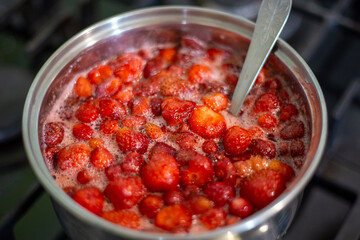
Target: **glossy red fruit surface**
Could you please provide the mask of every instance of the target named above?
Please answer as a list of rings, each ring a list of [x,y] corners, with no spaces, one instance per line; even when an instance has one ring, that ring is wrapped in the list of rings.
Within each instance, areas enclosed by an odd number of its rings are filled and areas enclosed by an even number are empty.
[[[101,215],[105,200],[102,192],[96,187],[87,187],[76,191],[73,195],[72,193],[72,198],[83,207],[90,211],[91,212],[97,215]]]
[[[252,138],[249,132],[245,129],[238,126],[233,126],[226,131],[223,140],[224,148],[227,153],[233,156],[234,156],[238,155],[242,153],[247,149],[251,142]]]

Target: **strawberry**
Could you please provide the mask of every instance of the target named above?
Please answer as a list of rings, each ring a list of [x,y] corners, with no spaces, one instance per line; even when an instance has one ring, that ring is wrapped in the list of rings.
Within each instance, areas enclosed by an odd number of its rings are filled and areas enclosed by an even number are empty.
[[[289,143],[287,142],[279,142],[278,145],[279,152],[280,156],[284,156],[288,155],[289,151]]]
[[[195,37],[191,36],[183,36],[181,40],[181,46],[192,49],[197,50],[204,50],[206,47],[205,43],[199,39]]]
[[[163,194],[164,202],[167,205],[177,205],[182,203],[184,199],[183,193],[176,189],[175,189],[173,190],[168,191]]]
[[[203,189],[199,187],[194,185],[186,185],[185,187],[184,185],[182,192],[185,199],[188,199],[193,196],[198,195],[199,195],[202,190]]]
[[[247,160],[243,161],[238,161],[234,163],[234,166],[236,169],[237,176],[242,179],[252,174],[254,170],[253,167],[252,162]]]
[[[97,85],[101,83],[104,80],[110,77],[113,73],[113,72],[112,68],[106,65],[100,65],[89,72],[87,76],[89,80],[92,84]]]
[[[195,152],[194,153],[187,156],[187,161],[184,159],[179,161],[179,156],[177,156],[177,159],[181,166],[182,165],[188,165],[186,166],[188,167],[181,171],[180,175],[181,179],[181,183],[183,186],[190,185],[200,186],[199,187],[206,185],[205,184],[213,179],[214,170],[211,161],[206,157],[202,155]]]
[[[162,70],[166,68],[168,64],[166,60],[163,58],[159,57],[155,57],[147,62],[144,68],[143,73],[145,78],[148,78],[157,74]]]
[[[116,141],[120,150],[124,153],[129,152],[137,152],[143,154],[147,151],[149,140],[143,133],[139,132],[126,128],[121,128],[117,133],[116,137]]]
[[[226,219],[226,212],[221,208],[214,208],[210,209],[203,214],[201,215],[199,219],[208,230],[212,230],[222,226],[224,226]]]
[[[280,89],[281,89],[282,86],[280,80],[276,78],[270,78],[265,81],[264,86],[266,92],[275,92]]]
[[[99,98],[105,97],[109,97],[115,94],[121,88],[122,84],[121,80],[119,78],[113,77],[115,78],[109,78],[105,80],[97,86],[95,93],[96,97]]]
[[[192,223],[192,220],[191,215],[186,208],[182,205],[170,205],[172,206],[167,206],[161,209],[156,215],[154,223],[155,225],[156,226],[162,229],[172,232],[187,231],[190,227]]]
[[[72,196],[73,200],[91,212],[97,215],[101,215],[105,200],[102,192],[96,187],[87,187],[76,191]]]
[[[160,116],[161,114],[161,110],[162,112],[161,107],[162,100],[163,99],[156,97],[150,99],[150,106],[151,110],[155,117],[156,116]]]
[[[110,166],[105,168],[105,174],[107,178],[109,181],[113,181],[116,178],[123,176],[123,173],[120,166],[118,165],[112,165]]]
[[[62,124],[54,122],[49,122],[45,124],[44,135],[44,140],[47,146],[53,146],[57,145],[62,142],[62,141],[64,137],[64,129],[62,125]]]
[[[266,206],[270,203],[282,193],[286,189],[285,181],[282,175],[278,172],[274,170],[270,169],[264,169],[254,173],[245,179],[242,184],[240,188],[240,197],[246,198],[255,208],[260,209]]]
[[[278,160],[274,160],[270,161],[268,168],[279,172],[284,178],[286,182],[292,180],[295,175],[295,173],[292,167],[285,163]]]
[[[209,93],[203,96],[202,99],[206,105],[212,109],[213,111],[218,112],[226,109],[229,101],[226,95],[220,92],[216,92],[218,93]]]
[[[78,171],[77,177],[77,181],[81,184],[86,184],[92,180],[92,177],[88,170],[85,169],[83,170],[79,172]]]
[[[49,161],[52,165],[53,163],[56,159],[58,153],[60,149],[58,148],[60,147],[55,146],[53,147],[46,147],[44,153],[45,151],[45,159]]]
[[[216,162],[215,164],[214,162],[214,171],[216,178],[217,176],[218,181],[227,183],[232,186],[233,185],[235,184],[236,180],[236,169],[235,167],[229,158],[225,157]]]
[[[204,105],[205,106],[200,106],[196,107],[189,119],[189,125],[191,130],[205,139],[209,139],[218,138],[222,136],[226,129],[226,123],[224,117],[219,113],[215,112],[210,108]]]
[[[150,105],[150,101],[149,97],[145,96],[141,96],[136,98],[135,98],[132,103],[131,110],[132,115],[136,115],[143,116],[149,115],[151,112]]]
[[[158,153],[153,155],[152,155],[151,159],[144,165],[141,175],[143,181],[145,185],[149,190],[154,191],[168,191],[172,189],[175,189],[179,181],[179,169],[176,160],[170,155],[163,153]]]
[[[283,103],[281,107],[279,113],[279,119],[282,123],[283,122],[290,120],[293,117],[298,115],[299,113],[299,112],[296,106],[292,104],[288,103]]]
[[[150,149],[149,154],[149,159],[151,159],[153,155],[156,155],[158,153],[164,153],[170,155],[174,157],[176,152],[176,149],[165,143],[161,142],[156,142],[156,144]]]
[[[208,57],[212,60],[222,60],[228,57],[229,57],[229,53],[221,49],[215,48],[210,48],[206,50]]]
[[[131,115],[124,118],[121,122],[122,126],[132,129],[140,129],[146,122],[146,118],[143,116],[136,116]]]
[[[111,210],[109,211],[104,211],[101,217],[106,220],[114,223],[119,225],[123,227],[139,230],[141,225],[141,220],[137,213],[134,212],[129,210]]]
[[[181,78],[174,76],[170,76],[164,79],[163,79],[160,85],[160,94],[165,97],[183,97],[188,95],[194,92],[194,86],[187,81]]]
[[[128,83],[137,81],[141,79],[142,75],[143,64],[143,60],[140,57],[133,55],[132,56],[124,54],[118,58],[119,65],[115,67],[114,75],[119,78],[119,79],[125,83]]]
[[[180,66],[182,68],[186,68],[190,67],[193,62],[194,58],[195,57],[190,54],[184,53],[179,53],[178,55],[177,53],[175,60],[175,64],[176,66]]]
[[[160,76],[157,76],[162,73],[158,73],[160,74],[153,76],[148,79],[142,81],[136,84],[133,89],[133,94],[136,96],[151,96],[157,94],[160,90],[160,86],[161,80]]]
[[[284,89],[280,89],[277,94],[278,99],[283,102],[288,102],[290,100],[290,96],[288,92]]]
[[[266,67],[263,67],[260,71],[258,76],[257,76],[256,80],[254,84],[255,86],[259,86],[263,84],[265,80],[266,76]]]
[[[133,88],[130,86],[126,86],[126,87],[120,90],[112,96],[112,98],[124,104],[125,104],[131,101],[134,97],[133,92]]]
[[[99,113],[96,107],[91,104],[87,103],[81,105],[76,112],[75,115],[78,120],[85,123],[89,123],[94,121],[98,118],[99,114]]]
[[[146,216],[151,219],[155,217],[157,213],[164,205],[164,203],[163,198],[159,195],[157,195],[151,194],[142,199],[139,204],[138,207],[141,214]]]
[[[131,152],[124,157],[120,163],[120,166],[123,172],[127,174],[136,173],[136,174],[139,173],[145,161],[142,155],[136,152]]]
[[[106,135],[111,135],[117,132],[118,130],[118,121],[114,119],[104,119],[106,120],[102,121],[99,128],[100,132]]]
[[[255,104],[255,112],[272,112],[277,111],[280,105],[280,101],[278,99],[275,94],[271,93],[265,93],[261,95],[260,95],[256,101]]]
[[[203,83],[211,79],[212,79],[213,75],[211,68],[203,65],[197,64],[193,65],[192,65],[188,71],[188,81],[190,81],[192,83]]]
[[[199,195],[193,195],[195,196],[190,196],[188,200],[187,201],[188,206],[189,204],[189,208],[190,208],[192,213],[196,214],[200,214],[205,212],[213,207],[213,205],[212,203],[207,197]]]
[[[93,87],[89,80],[87,78],[80,76],[77,80],[74,86],[74,90],[76,95],[80,97],[87,98],[91,96],[92,96],[93,91]]]
[[[207,140],[203,142],[202,148],[203,152],[208,154],[213,153],[217,153],[219,149],[219,148],[216,142],[212,140]]]
[[[238,79],[239,76],[235,74],[231,73],[228,73],[225,77],[225,79],[226,83],[230,85],[231,87],[235,87],[237,83]]]
[[[252,166],[254,171],[258,171],[264,169],[266,169],[268,166],[270,161],[268,159],[261,157],[258,155],[255,156],[253,155],[247,160],[251,162]]]
[[[290,153],[292,157],[294,157],[303,156],[305,151],[305,146],[303,142],[304,141],[298,140],[292,140],[290,144]]]
[[[111,118],[117,120],[121,119],[125,114],[126,116],[126,110],[125,106],[121,103],[113,99],[109,98],[101,98],[99,102],[99,112],[102,118]]]
[[[82,167],[86,165],[90,158],[90,150],[88,146],[84,144],[80,143],[74,143],[69,145],[68,145],[60,150],[58,154],[57,163],[59,168],[62,170],[74,169]]]
[[[197,141],[195,135],[189,132],[181,132],[176,134],[176,143],[179,145],[180,149],[194,149],[197,145]]]
[[[164,49],[160,49],[159,52],[158,57],[165,59],[168,62],[173,62],[175,58],[177,50],[174,48],[168,48]]]
[[[226,130],[223,140],[224,149],[229,155],[234,156],[238,155],[242,153],[247,149],[251,142],[252,138],[249,132],[246,130],[238,126],[234,126]]]
[[[276,127],[278,125],[276,117],[273,116],[273,115],[266,113],[261,115],[260,115],[257,121],[258,125],[264,129],[272,129]]]
[[[287,122],[285,126],[283,126],[280,130],[280,138],[285,140],[289,140],[298,138],[302,138],[304,136],[305,126],[304,128],[304,124],[302,121],[298,121],[294,120],[293,121]]]
[[[137,204],[138,204],[140,200],[144,197],[146,191],[140,177],[117,177],[107,185],[104,191],[105,196],[111,201],[116,209],[127,209],[131,208]]]
[[[253,213],[253,207],[251,203],[245,199],[240,197],[236,197],[238,198],[234,198],[229,204],[229,213],[235,216],[239,217],[243,219],[249,216]]]
[[[260,138],[264,137],[264,131],[259,128],[260,127],[253,126],[248,129],[248,130],[252,138]]]
[[[94,139],[90,139],[88,143],[89,143],[89,146],[93,149],[100,147],[103,147],[104,145],[104,141],[102,139],[98,138],[92,138]]]
[[[100,170],[102,170],[110,165],[114,162],[114,158],[112,154],[105,148],[101,147],[103,148],[97,148],[91,151],[91,158],[90,156],[91,162],[95,168],[95,169]]]
[[[81,140],[87,140],[91,139],[92,135],[94,134],[94,130],[89,126],[82,123],[78,123],[73,126],[73,130],[72,131],[75,138]]]
[[[161,105],[162,111],[162,115],[164,119],[168,125],[173,126],[178,124],[184,121],[189,117],[193,110],[196,105],[194,102],[190,101],[182,100],[177,99],[179,98],[168,98],[163,101]]]
[[[267,158],[270,159],[274,158],[276,155],[276,146],[274,142],[268,140],[258,139],[258,138],[252,140],[250,145],[249,148],[251,151],[253,153]]]
[[[163,132],[162,132],[161,128],[156,125],[152,123],[149,122],[145,124],[145,131],[149,138],[153,139],[157,139],[163,136]]]
[[[223,206],[234,198],[235,194],[234,188],[228,184],[224,182],[209,182],[204,188],[204,192],[208,198],[214,202],[216,206]]]

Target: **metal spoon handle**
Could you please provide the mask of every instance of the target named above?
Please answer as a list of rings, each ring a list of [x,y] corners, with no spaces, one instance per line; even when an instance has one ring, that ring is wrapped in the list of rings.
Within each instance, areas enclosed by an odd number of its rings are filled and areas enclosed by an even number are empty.
[[[260,71],[286,22],[290,12],[292,1],[290,0],[263,0],[260,8],[251,41],[244,64],[237,83],[232,99],[230,111],[233,115],[237,115],[240,111],[242,105],[246,96],[252,87]]]

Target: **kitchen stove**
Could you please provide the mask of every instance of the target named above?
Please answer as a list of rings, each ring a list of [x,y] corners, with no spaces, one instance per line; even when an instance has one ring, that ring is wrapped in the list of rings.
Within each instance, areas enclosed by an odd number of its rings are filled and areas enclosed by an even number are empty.
[[[360,240],[360,127],[360,70],[358,62],[360,55],[360,2],[356,0],[294,0],[291,16],[282,36],[308,63],[318,79],[325,96],[329,113],[329,137],[326,151],[319,168],[304,192],[302,204],[288,232],[283,239],[288,240],[306,239],[311,240]],[[63,42],[88,25],[109,16],[137,8],[158,5],[184,4],[219,8],[219,0],[207,1],[195,0],[177,1],[173,0],[119,1],[114,0],[98,1],[94,0],[72,1],[68,0],[58,1],[34,0],[0,1],[0,110],[1,114],[0,127],[0,239],[69,239],[63,231],[52,208],[50,198],[37,181],[28,164],[22,143],[20,127],[22,106],[31,81],[44,62]],[[244,7],[251,9],[246,3],[259,6],[259,1],[234,1],[228,0],[221,6],[221,10],[240,13]],[[255,15],[247,10],[248,17],[253,19]]]

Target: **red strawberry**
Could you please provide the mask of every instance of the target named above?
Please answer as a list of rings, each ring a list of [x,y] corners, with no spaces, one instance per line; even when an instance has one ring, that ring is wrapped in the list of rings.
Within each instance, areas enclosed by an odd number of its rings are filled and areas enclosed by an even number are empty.
[[[193,85],[187,81],[181,78],[174,76],[170,76],[162,80],[160,87],[160,93],[162,96],[169,97],[181,97],[186,96],[195,91],[195,89]]]
[[[202,190],[203,189],[199,187],[194,185],[187,185],[183,187],[183,191],[182,192],[185,199],[187,199],[193,196],[198,195],[199,195]]]
[[[106,168],[105,169],[105,174],[109,181],[113,181],[115,178],[123,176],[123,173],[120,166],[118,165],[114,165],[110,166]]]
[[[91,151],[91,161],[93,165],[97,170],[101,170],[107,167],[113,163],[114,162],[114,158],[112,154],[105,148],[97,148]]]
[[[157,74],[162,70],[166,68],[168,64],[166,60],[164,58],[156,57],[147,62],[144,68],[144,69],[143,73],[145,78],[148,78]]]
[[[217,60],[217,59],[221,60],[225,58],[229,57],[229,53],[221,49],[215,48],[211,48],[207,49],[207,54],[209,57],[209,58],[213,60]]]
[[[90,126],[80,123],[73,125],[73,134],[76,139],[83,140],[87,140],[91,139],[91,138],[94,133],[94,131]]]
[[[117,133],[116,137],[116,141],[120,150],[124,153],[132,151],[133,152],[137,152],[142,154],[146,152],[148,147],[149,141],[149,140],[143,133],[139,132],[126,128],[121,128]]]
[[[106,65],[100,65],[89,72],[87,78],[88,76],[88,78],[92,84],[97,85],[107,78],[109,78],[113,73],[113,72],[112,68]]]
[[[130,86],[126,86],[113,95],[112,94],[112,98],[124,104],[125,104],[131,101],[134,97],[133,92],[133,88]]]
[[[267,71],[266,67],[263,67],[260,71],[260,72],[255,82],[255,85],[258,86],[262,85],[264,82],[266,77],[266,73]]]
[[[137,213],[134,212],[129,210],[111,210],[109,211],[104,211],[101,217],[106,220],[114,223],[119,225],[123,227],[139,230],[141,225],[141,220]]]
[[[168,62],[172,62],[175,58],[177,50],[174,48],[168,48],[164,49],[160,49],[159,52],[158,56],[164,59]]]
[[[266,206],[270,203],[282,193],[286,189],[285,181],[282,175],[278,172],[274,170],[270,169],[264,169],[254,173],[245,179],[242,184],[240,188],[240,196],[247,199],[251,203],[257,208],[260,209]]]
[[[182,205],[170,205],[172,206],[167,206],[161,209],[157,214],[155,218],[154,224],[158,227],[165,230],[172,232],[176,232],[187,231],[191,225],[192,221],[191,215],[186,208]]]
[[[238,126],[234,126],[226,130],[223,140],[223,143],[225,151],[232,156],[234,156],[238,155],[242,153],[247,149],[251,142],[252,138],[249,132],[246,130]]]
[[[91,212],[97,215],[101,215],[105,200],[103,194],[98,188],[94,187],[87,187],[76,191],[72,196],[73,199],[83,207],[90,211]]]
[[[153,98],[151,98],[150,101],[150,106],[152,113],[156,116],[160,116],[161,114],[161,110],[162,112],[161,107],[162,99],[157,97]]]
[[[292,167],[285,163],[278,160],[273,160],[271,161],[270,162],[268,168],[277,171],[281,174],[282,174],[286,182],[290,181],[295,175],[295,173]]]
[[[211,201],[207,198],[205,196],[197,195],[193,195],[195,196],[190,196],[190,197],[187,201],[188,204],[193,214],[200,214],[205,212],[213,207],[213,205]]]
[[[121,80],[126,83],[137,81],[141,79],[142,75],[143,61],[140,57],[133,55],[128,54],[128,55],[124,54],[118,58],[118,62],[121,64],[115,68],[114,75],[117,76]]]
[[[172,190],[165,192],[163,196],[165,204],[168,205],[177,205],[183,203],[184,198],[183,193],[178,190]]]
[[[238,198],[234,198],[229,204],[229,213],[235,216],[239,217],[243,219],[249,216],[253,213],[253,207],[251,203],[245,199],[240,197],[236,197]]]
[[[100,125],[99,129],[101,132],[102,133],[106,135],[111,135],[117,132],[118,130],[118,121],[114,119],[105,119]]]
[[[195,135],[191,133],[187,132],[176,133],[176,143],[179,145],[180,149],[194,149],[197,145],[197,141]]]
[[[275,157],[276,155],[276,146],[274,142],[268,140],[258,139],[253,139],[249,147],[252,153],[271,159]]]
[[[93,87],[92,85],[87,78],[81,76],[81,77],[78,78],[74,86],[74,90],[76,95],[80,97],[87,98],[91,96],[92,96],[93,91]]]
[[[99,147],[103,147],[104,145],[104,141],[102,139],[98,138],[92,138],[94,139],[90,139],[89,142],[89,146],[93,149],[95,149]]]
[[[236,180],[236,169],[230,159],[226,157],[224,157],[216,162],[215,164],[214,162],[214,168],[215,176],[217,177],[218,181],[227,183],[231,185],[232,186],[235,184]]]
[[[192,83],[202,83],[211,79],[212,79],[213,75],[212,69],[208,67],[203,65],[195,64],[196,65],[192,65],[188,71],[188,81],[190,81]]]
[[[145,124],[145,131],[149,138],[150,137],[152,139],[157,139],[163,136],[163,132],[162,132],[161,128],[156,125],[152,123],[149,122]]]
[[[191,36],[183,36],[181,40],[181,46],[188,48],[190,48],[196,50],[204,50],[206,47],[205,43],[199,39]]]
[[[91,104],[87,103],[81,105],[77,111],[76,111],[75,115],[78,120],[85,123],[89,123],[94,121],[98,118],[99,114],[98,109],[97,111],[96,107]]]
[[[218,93],[209,93],[203,96],[202,99],[206,105],[216,112],[218,112],[226,109],[228,104],[228,99],[226,95],[220,92],[216,92]]]
[[[283,122],[290,120],[293,116],[297,116],[299,113],[299,112],[296,106],[292,104],[288,103],[286,103],[281,106],[279,114],[279,120]]]
[[[248,130],[250,134],[252,137],[253,138],[260,138],[264,137],[264,131],[259,128],[260,127],[253,126],[248,129]]]
[[[210,209],[200,216],[200,220],[208,230],[212,230],[222,226],[224,226],[226,219],[226,212],[221,208],[213,208],[211,209]]]
[[[144,196],[146,191],[140,177],[117,177],[107,185],[104,191],[105,196],[111,201],[116,209],[127,209],[131,208],[137,204]]]
[[[51,122],[45,124],[44,136],[44,140],[47,145],[49,146],[53,146],[57,145],[62,142],[62,141],[64,137],[64,130],[63,126],[59,123]]]
[[[194,154],[188,156],[188,160],[187,161],[181,160],[179,161],[178,155],[177,158],[178,162],[182,165],[186,164],[187,168],[181,171],[180,175],[181,177],[181,184],[186,186],[187,185],[204,186],[205,184],[213,179],[214,170],[211,161],[206,157],[202,155],[195,152],[194,153]]]
[[[99,112],[102,118],[111,118],[117,120],[121,119],[125,114],[126,116],[126,109],[124,105],[117,101],[113,99],[109,98],[101,98],[99,104]]]
[[[142,127],[146,122],[146,118],[142,116],[132,116],[132,115],[124,118],[121,122],[121,124],[125,127],[132,129],[138,129]]]
[[[208,198],[214,202],[216,206],[223,206],[234,198],[235,194],[234,188],[228,184],[224,182],[209,182],[204,188],[204,192],[208,197]]]
[[[305,146],[303,142],[304,141],[298,140],[293,140],[292,142],[291,140],[290,147],[290,153],[292,157],[303,156],[305,151]]]
[[[85,169],[83,170],[79,172],[78,171],[77,177],[77,181],[81,184],[86,184],[91,181],[92,177],[88,170]]]
[[[271,129],[275,128],[278,124],[277,123],[277,119],[273,115],[266,113],[261,115],[260,115],[257,121],[258,125],[264,129]]]
[[[144,166],[141,175],[143,181],[145,185],[149,190],[154,191],[168,191],[172,189],[175,189],[179,181],[179,169],[176,160],[170,155],[163,153],[158,153],[153,155],[152,155],[151,159]]]
[[[61,170],[74,169],[82,167],[86,165],[90,158],[90,150],[88,146],[84,144],[80,143],[75,143],[68,145],[60,150],[58,154],[58,163],[57,161],[58,166]]]
[[[216,142],[212,140],[207,140],[203,142],[202,148],[203,152],[208,154],[211,153],[217,153],[219,149],[219,148]]]
[[[255,104],[255,112],[272,112],[278,110],[279,106],[280,106],[280,102],[274,93],[265,93],[261,95],[260,95],[257,100]]]
[[[123,172],[127,174],[135,173],[139,173],[145,161],[142,155],[136,152],[131,152],[124,157],[120,163],[120,166]]]
[[[161,77],[157,75],[161,74],[163,73],[158,73],[160,74],[150,77],[149,79],[145,80],[142,81],[136,84],[133,89],[133,94],[136,96],[151,96],[157,94],[160,90]]]
[[[280,156],[286,156],[289,152],[289,143],[287,142],[279,142],[278,145],[279,152]]]
[[[275,92],[281,88],[282,86],[280,80],[276,78],[269,78],[271,79],[267,79],[264,84],[264,89],[265,87],[266,92]]]
[[[219,113],[215,112],[210,108],[206,106],[199,106],[195,108],[195,109],[189,119],[189,125],[191,130],[202,137],[206,139],[218,138],[222,136],[226,129],[226,123],[224,117]]]
[[[287,140],[299,138],[303,137],[305,129],[304,124],[302,121],[291,121],[286,123],[286,125],[280,129],[280,135],[281,139]]]
[[[55,146],[53,147],[46,147],[45,150],[45,156],[46,160],[48,160],[52,165],[55,160],[60,149],[58,148],[60,147]]]
[[[131,111],[132,115],[136,115],[143,116],[149,115],[151,112],[150,105],[150,101],[149,97],[145,96],[141,96],[136,98],[135,98],[132,103]]]
[[[160,195],[156,195],[152,194],[147,196],[143,199],[140,202],[138,206],[141,214],[146,216],[149,218],[154,218],[159,210],[164,206],[164,202],[162,197]]]
[[[153,155],[156,155],[158,153],[164,153],[170,155],[174,157],[176,152],[176,149],[165,143],[161,142],[156,142],[156,144],[150,149],[149,154],[149,159],[151,159]]]
[[[95,94],[97,98],[108,97],[112,96],[113,95],[121,88],[122,84],[121,80],[118,78],[109,78],[105,80],[97,86]]]
[[[176,98],[168,98],[163,101],[161,105],[162,111],[162,115],[164,119],[168,125],[173,126],[178,124],[184,121],[189,117],[196,105],[194,102],[190,101],[180,100]]]

